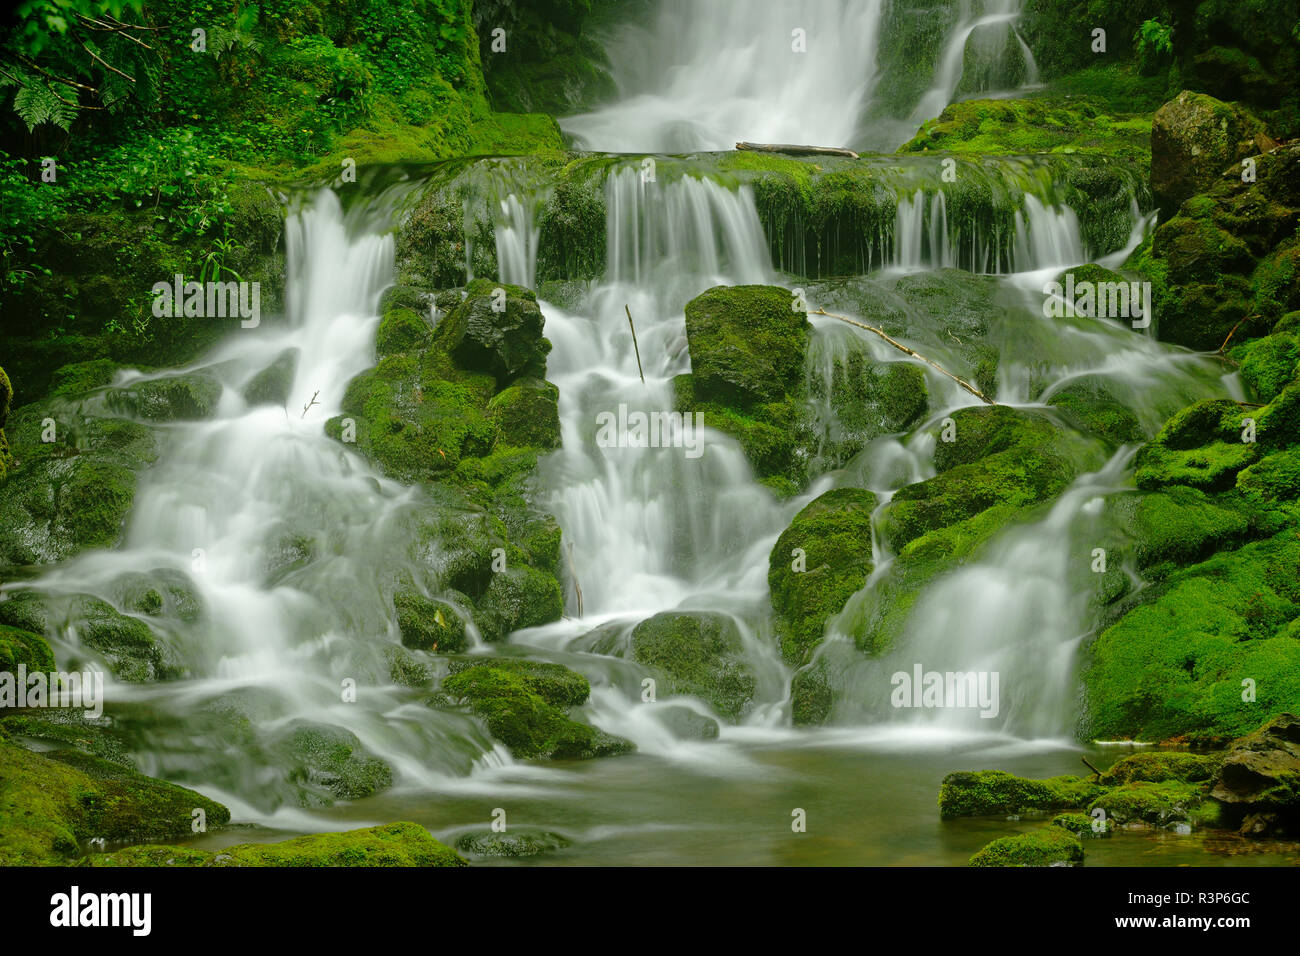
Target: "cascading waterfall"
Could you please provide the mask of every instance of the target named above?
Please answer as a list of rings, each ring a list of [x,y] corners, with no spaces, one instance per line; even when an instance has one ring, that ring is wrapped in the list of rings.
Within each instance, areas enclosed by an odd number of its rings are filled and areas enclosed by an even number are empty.
[[[1032,54],[1014,25],[1021,15],[1024,0],[987,0],[976,14],[970,0],[963,0],[960,19],[947,40],[937,68],[933,83],[912,112],[911,119],[918,124],[936,116],[952,101],[961,81],[969,45],[978,41],[981,54],[996,66],[1005,68],[1005,63],[1011,51],[1011,39],[1016,41],[1015,52],[1024,58],[1025,85],[1037,83],[1037,67]]]
[[[560,122],[581,148],[649,152],[679,152],[730,149],[740,140],[846,146],[855,140],[860,116],[871,95],[876,77],[876,54],[884,0],[757,0],[746,3],[703,3],[692,0],[665,0],[652,27],[630,29],[617,38],[609,53],[621,95],[618,104]]]

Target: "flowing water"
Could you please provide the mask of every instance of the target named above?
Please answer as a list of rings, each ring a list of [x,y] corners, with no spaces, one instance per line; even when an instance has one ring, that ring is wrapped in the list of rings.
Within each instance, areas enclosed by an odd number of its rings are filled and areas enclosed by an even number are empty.
[[[637,754],[582,763],[517,763],[469,715],[434,709],[387,677],[398,634],[384,588],[401,574],[428,588],[438,561],[412,529],[430,506],[426,492],[385,478],[324,432],[350,378],[373,364],[379,295],[392,280],[393,245],[378,204],[364,223],[325,190],[288,217],[288,322],[239,333],[199,364],[225,386],[212,420],[168,425],[161,459],[143,478],[122,549],[80,556],[34,583],[48,594],[93,593],[121,607],[124,580],[172,574],[190,583],[206,611],[194,622],[176,621],[161,638],[186,679],[109,688],[142,770],[198,788],[231,806],[243,828],[198,840],[204,846],[412,818],[446,839],[486,827],[495,808],[506,808],[511,824],[560,832],[575,844],[548,859],[578,863],[961,863],[985,841],[1022,827],[1014,821],[938,822],[934,801],[944,772],[993,766],[1034,776],[1081,771],[1080,753],[1104,764],[1121,752],[1071,744],[1078,647],[1096,625],[1074,565],[1105,529],[1110,503],[1131,484],[1131,446],[1083,474],[1049,508],[999,534],[982,557],[935,581],[917,602],[899,651],[871,660],[852,647],[852,619],[872,603],[893,557],[876,541],[876,569],[829,629],[815,660],[841,692],[831,727],[792,728],[789,669],[777,651],[767,597],[768,551],[797,510],[834,486],[868,487],[882,499],[928,475],[939,423],[976,399],[924,365],[931,402],[926,421],[908,434],[876,436],[847,460],[827,464],[802,494],[782,501],[757,482],[736,441],[705,425],[699,449],[603,447],[596,435],[601,412],[671,410],[673,377],[690,370],[682,310],[688,300],[716,284],[793,283],[774,267],[752,193],[691,175],[654,183],[629,159],[606,175],[608,272],[569,308],[542,301],[551,351],[547,377],[559,387],[563,446],[541,462],[541,502],[560,522],[572,571],[563,620],[511,635],[509,652],[556,661],[587,675],[593,691],[582,717],[637,744]],[[565,124],[581,141],[622,150],[726,148],[734,139],[849,142],[871,88],[883,1],[737,5],[669,2],[649,33],[622,41],[623,102]],[[1072,263],[1122,260],[1125,248],[1091,249],[1074,209],[1044,187],[1025,191],[1003,237],[961,235],[940,191],[906,192],[864,287],[899,304],[925,339],[911,344],[958,369],[965,360],[944,335],[948,320],[899,299],[900,283],[954,268],[983,273],[999,304],[987,335],[1000,352],[1000,400],[1036,410],[1069,382],[1102,377],[1151,433],[1169,413],[1197,397],[1235,392],[1215,364],[1114,322],[1043,318],[1041,284]],[[733,616],[756,684],[753,707],[714,741],[680,741],[656,716],[668,700],[707,715],[708,705],[691,697],[642,703],[642,669],[625,657],[632,627],[655,612],[701,609]],[[392,770],[391,790],[350,803],[305,808],[283,767],[283,750],[301,733],[351,735]],[[920,661],[928,670],[999,672],[1002,684],[997,714],[892,708],[889,676]],[[509,186],[490,200],[501,280],[533,286],[537,273],[539,192]],[[828,387],[845,355],[906,360],[876,338],[829,319],[815,318],[807,374]],[[1235,846],[1124,837],[1107,843],[1090,863],[1233,862]],[[1016,18],[1018,4],[998,1],[956,23],[926,100],[951,98],[969,34]],[[245,405],[242,386],[288,350],[298,350],[287,409]],[[763,65],[806,23],[811,65]],[[832,285],[810,285],[809,305],[836,307]],[[1134,196],[1129,250],[1149,227]],[[61,660],[86,653],[69,627],[58,650]],[[340,701],[339,685],[350,678],[366,688],[354,704]],[[642,371],[630,346],[625,307],[635,316]],[[808,834],[790,832],[795,809],[808,811]],[[814,410],[832,436],[839,424],[826,404]]]

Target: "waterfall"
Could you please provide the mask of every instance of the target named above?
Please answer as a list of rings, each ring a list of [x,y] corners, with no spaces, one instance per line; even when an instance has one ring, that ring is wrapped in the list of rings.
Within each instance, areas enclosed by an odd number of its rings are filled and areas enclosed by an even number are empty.
[[[695,0],[663,0],[653,25],[625,30],[608,50],[620,92],[620,102],[587,114],[561,120],[561,127],[583,149],[641,152],[682,152],[730,149],[739,140],[847,146],[857,137],[860,117],[875,84],[877,47],[884,0],[751,0],[745,3],[699,2]]]
[[[987,55],[996,62],[1004,60],[1008,51],[1008,31],[1017,38],[1017,50],[1028,54],[1028,49],[1014,28],[1014,22],[1020,17],[1023,0],[988,0],[979,14],[972,13],[971,0],[962,0],[962,16],[946,42],[931,86],[912,112],[911,119],[918,124],[936,116],[951,102],[961,80],[968,44],[979,31],[989,31],[991,42]],[[1027,55],[1026,66],[1030,82],[1036,82],[1037,68],[1031,53]]]

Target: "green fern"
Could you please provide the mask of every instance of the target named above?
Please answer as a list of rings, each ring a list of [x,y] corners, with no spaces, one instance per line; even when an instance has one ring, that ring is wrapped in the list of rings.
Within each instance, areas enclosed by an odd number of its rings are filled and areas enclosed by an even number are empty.
[[[43,82],[27,76],[22,76],[23,83],[14,95],[13,108],[31,132],[37,125],[48,122],[68,132],[79,111],[76,106],[58,96]]]

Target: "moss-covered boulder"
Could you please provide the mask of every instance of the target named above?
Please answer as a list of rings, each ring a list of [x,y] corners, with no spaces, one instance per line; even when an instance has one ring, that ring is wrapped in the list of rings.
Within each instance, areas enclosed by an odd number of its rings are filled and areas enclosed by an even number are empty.
[[[810,327],[805,314],[795,309],[793,296],[784,289],[765,286],[742,286],[712,288],[689,302],[685,308],[687,338],[691,356],[696,398],[746,410],[760,404],[778,401],[799,387]]]
[[[631,634],[631,656],[636,661],[656,669],[665,675],[668,692],[700,696],[720,714],[734,721],[747,712],[756,687],[756,680],[744,658],[741,635],[733,619],[724,614],[708,612],[663,612],[638,624]]]
[[[346,800],[357,799],[375,794],[391,787],[393,780],[392,770],[384,761],[368,752],[356,735],[340,727],[304,721],[294,721],[278,734],[272,745],[290,768],[289,779],[303,790],[303,805],[313,805],[318,802],[310,796],[316,792],[326,803],[331,797]]]
[[[434,332],[435,346],[451,356],[458,366],[468,371],[492,375],[498,387],[503,387],[522,377],[545,378],[546,357],[552,346],[543,336],[544,319],[533,293],[525,288],[479,279],[468,285],[466,298],[442,319]]]
[[[0,565],[20,565],[55,562],[86,549],[112,547],[120,541],[137,483],[137,469],[147,467],[157,457],[157,442],[146,427],[129,422],[59,418],[26,409],[16,415],[9,430],[14,461],[7,480],[0,485],[0,521],[8,532],[0,538]],[[41,441],[42,434],[54,436],[55,441]]]
[[[631,743],[570,718],[568,710],[585,702],[591,690],[585,678],[557,664],[520,659],[500,658],[456,663],[443,683],[443,690],[447,695],[467,701],[472,711],[483,720],[492,736],[501,741],[518,758],[586,759],[625,753],[635,748]]]
[[[930,532],[960,523],[998,505],[1018,508],[1054,497],[1066,488],[1076,473],[1075,455],[1059,429],[1043,418],[1003,406],[983,406],[959,409],[950,416],[954,424],[951,442],[941,440],[936,444],[935,466],[939,473],[934,478],[901,488],[884,510],[879,527],[896,550]]]
[[[191,790],[135,773],[118,765],[72,750],[41,755],[0,739],[0,865],[56,865],[71,862],[93,838],[113,842],[173,839],[190,836],[194,809],[203,810],[209,828],[225,824],[231,819],[227,808]]]
[[[1164,782],[1199,783],[1213,779],[1224,757],[1219,753],[1199,753],[1179,750],[1171,751],[1164,750],[1139,752],[1122,758],[1100,775],[1100,782],[1106,786],[1143,782],[1159,783]]]
[[[1116,786],[1094,800],[1088,808],[1089,815],[1099,809],[1104,811],[1107,818],[1122,826],[1145,825],[1166,828],[1197,825],[1214,822],[1217,808],[1206,801],[1208,785],[1201,783],[1189,783],[1167,780],[1162,782],[1139,781]]]
[[[527,565],[519,565],[493,574],[491,581],[477,605],[475,619],[485,641],[502,640],[515,630],[543,625],[558,620],[563,614],[563,594],[560,584],[553,575]]]
[[[104,661],[117,679],[130,682],[144,682],[178,676],[179,670],[172,654],[148,623],[136,616],[125,614],[104,600],[90,595],[48,596],[25,590],[0,603],[0,623],[52,637],[60,636],[89,651],[96,657]]]
[[[284,350],[272,363],[254,375],[242,389],[242,395],[246,403],[251,406],[264,405],[285,405],[289,398],[301,351],[296,348]]]
[[[1068,423],[1100,437],[1115,446],[1140,440],[1143,436],[1142,427],[1137,415],[1115,396],[1100,377],[1074,382],[1054,392],[1046,403],[1064,414]]]
[[[1223,808],[1224,823],[1238,827],[1245,835],[1300,834],[1300,719],[1292,712],[1283,713],[1255,731],[1235,741],[1223,758],[1213,781],[1211,795]]]
[[[1085,697],[1080,736],[1104,740],[1129,739],[1157,742],[1174,738],[1209,743],[1235,738],[1257,727],[1261,714],[1300,710],[1300,584],[1300,542],[1291,529],[1268,539],[1248,544],[1169,574],[1159,585],[1137,593],[1138,602],[1088,647],[1083,674]]]
[[[820,641],[826,620],[841,610],[846,600],[864,584],[873,567],[872,555],[871,516],[877,504],[873,493],[851,487],[826,492],[801,510],[776,542],[769,556],[768,582],[783,653],[789,662],[804,664]]]
[[[654,715],[678,740],[707,740],[716,739],[721,732],[717,721],[683,705],[669,705],[656,708]]]
[[[447,654],[461,652],[469,645],[464,620],[452,605],[444,601],[429,598],[416,592],[407,590],[394,594],[394,603],[401,640],[405,647]]]
[[[1259,414],[1228,400],[1206,400],[1183,409],[1167,422],[1153,440],[1140,449],[1136,462],[1136,479],[1139,489],[1157,489],[1173,483],[1212,491],[1226,490],[1235,484],[1237,474],[1257,458],[1260,450],[1257,442],[1244,440],[1251,437],[1248,419],[1256,420]]]
[[[765,286],[714,287],[692,300],[685,308],[687,340],[693,371],[674,380],[677,410],[703,413],[705,423],[735,437],[760,478],[781,478],[797,487],[806,480],[805,463],[815,439],[804,403],[806,392],[804,369],[810,327],[805,314],[794,310],[795,298],[784,289]]]
[[[1133,538],[1137,566],[1151,577],[1161,576],[1174,566],[1184,566],[1206,558],[1221,548],[1230,547],[1246,539],[1250,531],[1250,519],[1241,509],[1222,506],[1200,489],[1179,485],[1169,485],[1161,491],[1132,496],[1121,500],[1118,506],[1127,522],[1127,530]]]
[[[376,336],[376,352],[378,357],[382,358],[392,354],[421,349],[429,342],[433,329],[420,312],[404,307],[388,308],[383,314]]]
[[[819,409],[818,420],[821,432],[818,443],[819,465],[828,469],[844,465],[873,439],[881,435],[906,432],[919,423],[928,411],[928,393],[924,374],[919,366],[908,362],[878,362],[873,360],[865,341],[852,339],[844,353],[827,355],[820,370],[808,376],[808,399]],[[814,343],[815,362],[819,343]]]
[[[1259,402],[1270,402],[1277,398],[1285,387],[1296,380],[1298,363],[1300,359],[1300,339],[1294,333],[1281,332],[1246,343],[1232,350],[1231,357],[1240,364],[1241,378]]]
[[[939,801],[940,817],[946,819],[969,816],[996,815],[1019,815],[1082,807],[1105,789],[1084,777],[1062,776],[1038,780],[1020,777],[1000,771],[988,770],[974,772],[954,772],[945,776],[940,786]]]
[[[558,410],[558,387],[548,382],[527,378],[515,383],[494,396],[487,405],[488,418],[496,424],[498,444],[509,446],[523,446],[549,450],[560,447],[560,426]]]
[[[1081,865],[1084,859],[1084,850],[1079,836],[1065,828],[1050,825],[1032,833],[1000,838],[988,844],[971,858],[968,865],[975,867],[1016,867],[1071,866]]]
[[[148,379],[110,390],[107,397],[109,407],[125,415],[158,422],[201,419],[208,417],[214,412],[222,390],[221,384],[211,372],[201,370],[193,372]]]
[[[239,844],[216,850],[203,850],[186,847],[151,845],[134,846],[110,853],[90,855],[85,862],[98,867],[405,867],[454,867],[468,865],[456,852],[437,841],[423,827],[413,823],[402,822],[338,833],[308,835],[276,843]]]
[[[1156,198],[1166,215],[1174,213],[1184,200],[1207,189],[1228,168],[1245,158],[1261,153],[1255,138],[1264,131],[1263,124],[1247,111],[1204,94],[1185,90],[1158,110],[1153,117],[1151,136],[1151,185]]]
[[[42,636],[22,629],[6,625],[0,625],[0,673],[16,674],[19,665],[24,665],[28,673],[53,670],[55,662],[48,644]]]

